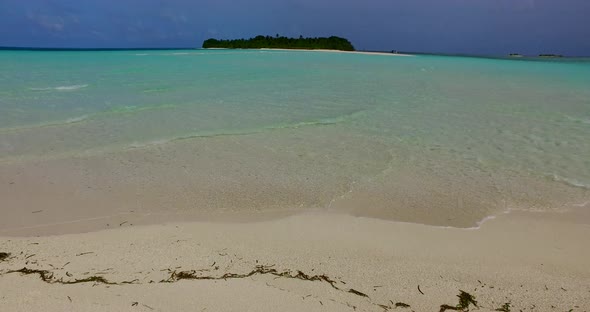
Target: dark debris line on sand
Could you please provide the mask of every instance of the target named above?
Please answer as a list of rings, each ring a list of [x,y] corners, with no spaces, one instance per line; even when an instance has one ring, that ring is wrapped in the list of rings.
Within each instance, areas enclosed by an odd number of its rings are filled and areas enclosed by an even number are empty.
[[[6,252],[0,252],[0,261],[4,261],[9,258],[11,254]]]
[[[369,298],[369,296],[361,292],[351,288],[351,289],[348,290],[349,293],[352,293],[359,296]]]
[[[257,265],[253,271],[245,274],[227,273],[223,275],[215,277],[216,276],[199,275],[196,270],[188,271],[183,271],[179,272],[173,271],[168,279],[160,281],[160,283],[169,283],[176,282],[180,280],[224,280],[250,277],[254,275],[263,275],[267,274],[283,278],[288,278],[309,281],[315,281],[326,282],[333,288],[337,290],[353,294],[360,297],[367,298],[371,304],[387,309],[391,309],[392,307],[371,302],[370,298],[367,294],[351,288],[347,290],[337,287],[335,281],[325,275],[308,275],[300,270],[294,271],[287,270],[281,272],[273,268],[274,265],[269,266]]]
[[[199,275],[196,270],[178,272],[173,270],[168,279],[162,280],[159,283],[173,283],[182,280],[222,280],[244,278],[250,277],[256,275],[263,275],[267,274],[282,278],[288,278],[309,281],[316,281],[328,283],[334,289],[368,299],[370,304],[381,307],[385,310],[393,309],[393,306],[379,304],[372,302],[367,294],[354,289],[343,289],[336,286],[336,281],[325,275],[309,275],[299,270],[293,271],[289,270],[279,271],[270,266],[258,265],[251,272],[243,274],[231,273],[226,273],[220,276]],[[30,275],[35,274],[39,276],[42,281],[51,284],[62,284],[67,285],[85,283],[91,283],[110,285],[139,284],[139,280],[116,282],[111,281],[101,276],[92,276],[81,279],[65,280],[62,278],[57,279],[52,272],[48,270],[32,269],[24,267],[18,270],[11,270],[6,272],[6,274],[17,273],[24,275]],[[410,306],[402,303],[397,303],[394,307],[408,307]]]
[[[66,285],[92,282],[102,284],[109,285],[135,284],[138,280],[128,281],[123,281],[118,283],[109,281],[103,277],[99,276],[92,276],[85,278],[66,281],[62,279],[54,279],[54,273],[47,270],[30,269],[25,267],[21,269],[8,271],[7,274],[16,273],[20,273],[24,275],[38,274],[42,281],[51,284],[66,284]]]
[[[269,274],[279,277],[296,279],[310,281],[319,281],[328,283],[333,289],[342,290],[336,286],[336,282],[325,275],[308,275],[302,271],[298,270],[293,273],[289,270],[281,272],[267,266],[257,266],[254,270],[245,274],[229,273],[219,276],[202,276],[197,274],[197,271],[185,271],[179,272],[173,271],[168,279],[160,281],[160,283],[172,283],[181,280],[222,280],[242,278],[246,278],[255,275]],[[100,276],[91,276],[83,279],[79,279],[64,281],[62,278],[58,279],[54,277],[54,273],[48,270],[31,269],[26,267],[16,270],[11,270],[6,272],[7,274],[18,273],[25,275],[37,274],[43,282],[54,284],[74,284],[92,282],[108,285],[137,284],[138,280],[118,282],[112,282]],[[348,292],[359,296],[368,297],[367,295],[351,288]],[[11,254],[1,253],[2,261]]]
[[[168,279],[160,281],[162,283],[170,283],[185,279],[186,280],[223,280],[250,277],[254,275],[261,275],[268,274],[280,277],[311,281],[319,281],[328,283],[333,289],[342,290],[336,286],[336,282],[325,275],[316,275],[310,276],[299,270],[295,271],[295,274],[288,270],[280,272],[270,266],[257,265],[254,270],[245,274],[227,273],[218,277],[198,275],[196,271],[183,271],[179,272],[173,271]]]
[[[382,308],[385,311],[398,308],[412,308],[408,303],[388,301],[392,304],[380,304],[373,302],[367,294],[352,288],[339,288],[336,281],[325,275],[309,275],[299,270],[289,270],[279,271],[272,265],[268,266],[264,265],[256,265],[254,270],[244,274],[232,273],[227,273],[218,276],[202,275],[197,270],[183,271],[178,272],[168,269],[170,276],[166,279],[160,281],[159,283],[173,283],[183,280],[221,280],[247,278],[256,275],[270,275],[280,278],[299,279],[297,280],[323,282],[329,284],[333,289],[355,295],[367,299],[369,304]],[[5,274],[18,273],[22,275],[30,275],[34,274],[38,275],[41,280],[49,284],[62,284],[67,285],[85,283],[90,283],[110,285],[140,284],[138,279],[130,281],[113,282],[101,276],[91,276],[81,279],[65,280],[62,278],[56,278],[53,272],[47,270],[33,269],[25,267],[18,270],[7,270]],[[474,296],[460,289],[458,297],[458,304],[454,306],[446,304],[441,305],[439,312],[444,312],[448,310],[468,312],[471,307],[479,308],[478,303]],[[511,304],[512,303],[508,302],[494,310],[502,312],[510,312]],[[10,258],[11,254],[6,252],[0,252],[0,261],[5,261]],[[424,294],[421,290],[418,285],[419,293]],[[66,273],[69,278],[73,275]]]

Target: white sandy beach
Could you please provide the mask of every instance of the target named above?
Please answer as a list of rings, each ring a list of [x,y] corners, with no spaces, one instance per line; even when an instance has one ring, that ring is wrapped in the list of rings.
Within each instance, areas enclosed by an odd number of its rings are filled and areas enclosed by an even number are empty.
[[[577,213],[506,213],[483,224],[480,229],[454,229],[330,214],[306,214],[268,221],[249,223],[182,223],[146,226],[118,225],[116,229],[83,234],[26,238],[0,237],[0,252],[10,253],[9,257],[0,262],[0,301],[3,311],[341,311],[439,311],[441,305],[457,306],[460,289],[472,295],[481,311],[494,311],[510,303],[510,311],[587,311],[590,307],[590,251],[582,237],[590,237],[587,210]]]
[[[317,52],[340,53],[352,54],[371,55],[377,55],[398,56],[414,56],[410,54],[396,53],[379,52],[357,51],[346,51],[340,50],[318,49],[285,49],[267,48],[262,49],[237,49],[240,50],[249,50],[272,51],[285,51],[308,52]],[[207,48],[204,50],[230,50],[232,49],[218,48]]]

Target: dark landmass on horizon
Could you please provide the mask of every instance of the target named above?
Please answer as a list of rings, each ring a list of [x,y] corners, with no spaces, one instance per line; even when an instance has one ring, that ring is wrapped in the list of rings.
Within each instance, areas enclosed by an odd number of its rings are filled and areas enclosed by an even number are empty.
[[[559,58],[563,57],[563,55],[555,54],[539,54],[539,57],[548,58]]]
[[[277,35],[275,37],[269,36],[264,36],[260,35],[249,39],[240,39],[220,40],[211,38],[204,41],[202,47],[206,49],[211,48],[240,49],[261,49],[265,48],[274,49],[311,49],[309,50],[319,49],[349,51],[355,51],[354,47],[348,39],[334,36],[328,37],[315,37],[305,38],[301,36],[298,38],[291,38]]]
[[[397,53],[404,54],[431,56],[458,57],[480,58],[504,60],[525,61],[557,62],[586,62],[590,61],[590,56],[568,56],[557,54],[549,54],[529,55],[516,53],[512,53],[504,55],[497,55],[455,53],[429,52],[401,51],[397,51]],[[371,51],[359,50],[365,52],[379,52],[377,51]]]

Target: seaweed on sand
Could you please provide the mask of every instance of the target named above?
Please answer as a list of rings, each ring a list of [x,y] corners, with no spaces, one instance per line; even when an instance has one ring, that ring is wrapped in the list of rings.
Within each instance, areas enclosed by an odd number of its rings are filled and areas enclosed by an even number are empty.
[[[361,292],[351,288],[351,289],[348,290],[349,293],[352,293],[358,296],[369,298],[369,296]]]
[[[462,290],[460,290],[460,294],[456,296],[459,298],[459,302],[456,306],[452,306],[445,304],[441,305],[440,308],[439,312],[443,312],[447,310],[462,311],[469,311],[469,306],[471,305],[475,305],[473,306],[478,307],[477,301],[476,301],[474,296]]]
[[[262,275],[267,274],[279,277],[290,278],[311,281],[319,281],[328,283],[334,288],[340,290],[336,285],[336,282],[325,275],[316,275],[310,276],[299,270],[294,273],[287,271],[280,272],[270,266],[257,265],[251,272],[243,274],[229,273],[216,277],[214,276],[206,276],[200,275],[195,271],[183,271],[179,272],[173,271],[168,279],[160,281],[166,283],[175,282],[179,280],[223,280],[249,277],[255,275]]]
[[[47,270],[30,269],[25,267],[21,268],[23,269],[9,271],[6,273],[20,273],[24,275],[38,274],[42,281],[51,284],[67,284],[65,285],[93,282],[101,284],[111,285],[133,284],[138,280],[130,281],[125,281],[118,283],[109,281],[103,277],[99,276],[91,276],[81,279],[77,279],[65,281],[62,279],[58,279],[54,278],[54,273]]]
[[[508,312],[512,311],[510,309],[511,304],[508,302],[509,303],[505,303],[502,305],[503,306],[494,310],[496,311],[504,312]]]

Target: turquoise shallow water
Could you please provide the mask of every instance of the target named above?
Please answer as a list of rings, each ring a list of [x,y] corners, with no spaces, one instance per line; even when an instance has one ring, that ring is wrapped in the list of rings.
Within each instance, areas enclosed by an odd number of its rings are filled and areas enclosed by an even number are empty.
[[[346,133],[350,144],[358,146],[370,141],[366,152],[389,156],[387,165],[381,162],[354,167],[363,161],[358,154],[343,150],[339,160],[360,177],[365,169],[372,182],[371,192],[408,191],[400,189],[395,180],[402,175],[439,182],[421,187],[436,189],[443,185],[453,185],[449,192],[457,192],[490,177],[489,183],[504,199],[513,189],[514,177],[531,182],[532,191],[538,184],[554,183],[586,193],[590,185],[590,62],[533,61],[431,56],[399,57],[392,56],[310,52],[203,50],[172,51],[33,52],[29,51],[0,51],[0,164],[13,164],[126,151],[130,149],[162,145],[181,140],[189,144],[202,137],[227,136],[236,141],[240,135],[260,134],[276,130],[288,137],[297,131],[306,131],[310,137],[324,138],[321,148],[329,148],[329,142],[338,145],[336,134]]]

